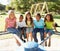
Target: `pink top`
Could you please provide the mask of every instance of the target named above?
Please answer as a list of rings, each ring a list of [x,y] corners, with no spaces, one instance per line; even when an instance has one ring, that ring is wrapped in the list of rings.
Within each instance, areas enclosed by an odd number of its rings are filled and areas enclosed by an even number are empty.
[[[7,28],[15,27],[16,19],[17,18],[12,19],[8,18],[5,19],[7,20],[5,20],[7,24]]]

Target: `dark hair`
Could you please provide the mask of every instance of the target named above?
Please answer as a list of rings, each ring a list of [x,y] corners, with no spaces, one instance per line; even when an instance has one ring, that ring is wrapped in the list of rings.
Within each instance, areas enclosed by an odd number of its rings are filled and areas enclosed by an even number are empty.
[[[40,13],[37,13],[37,17],[38,15],[40,19],[41,17]]]
[[[30,16],[31,23],[30,24],[34,23],[33,22],[33,18],[32,20],[31,13],[29,12],[26,14],[25,21],[27,25],[27,14],[31,15]]]
[[[23,19],[23,15],[19,15],[21,16],[18,18],[22,17]]]
[[[47,21],[46,17],[49,16],[50,16],[50,21],[53,22],[54,21],[53,18],[52,14],[47,14],[44,19],[44,23],[45,22]]]

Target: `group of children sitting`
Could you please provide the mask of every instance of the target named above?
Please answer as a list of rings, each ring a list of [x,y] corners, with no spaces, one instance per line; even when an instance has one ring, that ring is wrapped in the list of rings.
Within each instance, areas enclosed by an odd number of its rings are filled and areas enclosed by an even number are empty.
[[[47,14],[44,19],[45,20],[42,19],[40,13],[37,13],[35,17],[37,19],[34,20],[31,15],[30,12],[27,12],[25,16],[25,18],[25,20],[23,15],[20,15],[19,20],[18,22],[16,19],[16,18],[15,14],[13,10],[10,10],[9,12],[9,16],[6,18],[5,23],[5,30],[3,31],[7,31],[17,35],[22,41],[26,42],[25,39],[26,37],[28,42],[29,40],[29,36],[32,42],[33,38],[35,42],[39,42],[38,41],[37,37],[38,39],[37,34],[37,32],[41,32],[40,33],[41,38],[40,38],[42,42],[47,36],[48,33],[49,37],[52,33],[52,32],[54,28],[56,32],[57,31],[55,26],[52,14]],[[50,41],[51,43],[51,39],[50,37],[48,46],[50,46],[51,45]],[[47,42],[45,42],[45,46],[47,46]],[[24,37],[24,38],[23,39],[23,37]]]

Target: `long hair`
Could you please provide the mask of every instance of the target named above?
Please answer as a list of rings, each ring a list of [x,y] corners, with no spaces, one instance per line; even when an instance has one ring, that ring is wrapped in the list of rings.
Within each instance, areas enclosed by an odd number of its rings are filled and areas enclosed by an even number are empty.
[[[28,13],[30,15],[30,19],[31,23],[30,24],[34,23],[33,22],[33,20],[29,11],[26,15],[25,19],[26,25],[27,23],[27,15]]]
[[[54,21],[53,18],[52,14],[47,14],[44,19],[44,23],[45,22],[47,21],[46,17],[49,16],[50,16],[50,22],[53,22]]]
[[[14,11],[15,10],[9,10],[8,12],[8,16],[10,19],[10,14],[13,13],[15,19],[16,17]]]

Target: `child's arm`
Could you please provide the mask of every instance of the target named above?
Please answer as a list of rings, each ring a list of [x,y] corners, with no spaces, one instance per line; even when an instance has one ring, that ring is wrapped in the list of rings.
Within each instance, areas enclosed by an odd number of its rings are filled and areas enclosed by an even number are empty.
[[[14,22],[15,22],[14,26],[16,29],[17,25],[16,18],[15,17]]]
[[[14,20],[15,23],[14,24],[15,29],[17,26],[16,17]]]
[[[57,30],[55,26],[54,28],[57,33]]]
[[[32,22],[32,27],[34,27],[34,24]]]
[[[46,25],[44,21],[44,30],[46,30]]]
[[[7,21],[5,24],[5,27],[4,31],[6,31],[7,27]]]
[[[57,33],[57,30],[55,24],[53,24],[54,29]]]
[[[17,28],[17,23],[16,21],[14,27]]]

